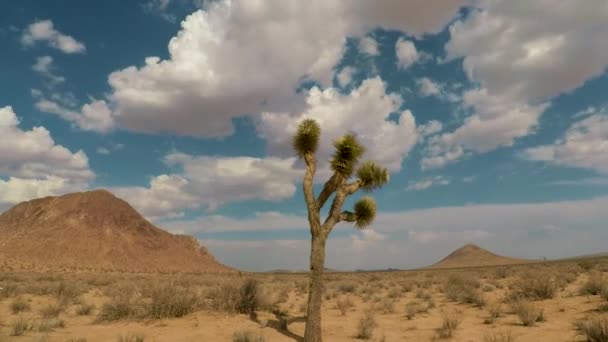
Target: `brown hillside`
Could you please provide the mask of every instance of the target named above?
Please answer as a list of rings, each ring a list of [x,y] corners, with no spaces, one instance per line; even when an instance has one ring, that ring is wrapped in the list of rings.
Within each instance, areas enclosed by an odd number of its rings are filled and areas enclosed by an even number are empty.
[[[104,190],[96,190],[87,192],[69,194],[58,197],[48,197],[21,203],[0,215],[0,263],[15,269],[54,270],[76,270],[134,272],[223,272],[232,270],[217,262],[213,256],[192,237],[171,234],[156,227],[147,221],[125,201]]]
[[[430,266],[429,268],[437,269],[456,268],[463,268],[488,266],[509,265],[533,262],[533,260],[512,258],[497,255],[474,244],[468,244],[456,250],[438,262]]]

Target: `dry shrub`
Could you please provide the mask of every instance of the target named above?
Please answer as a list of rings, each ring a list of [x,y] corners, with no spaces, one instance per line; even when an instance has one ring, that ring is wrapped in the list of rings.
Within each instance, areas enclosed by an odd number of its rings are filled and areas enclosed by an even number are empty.
[[[495,321],[503,315],[502,307],[501,303],[495,302],[493,302],[487,306],[487,309],[489,316],[485,321],[484,319],[484,324],[491,324],[495,323]]]
[[[353,282],[342,282],[342,283],[338,285],[338,290],[339,292],[344,294],[347,293],[354,293],[356,289],[356,284]]]
[[[338,299],[336,303],[336,307],[340,312],[342,316],[346,315],[346,314],[350,309],[354,307],[354,304],[349,296],[346,296],[346,297]]]
[[[546,299],[552,299],[555,295],[559,286],[554,276],[547,272],[533,273],[523,275],[517,280],[513,284],[511,292],[506,299],[509,301],[517,301],[523,299],[539,300]]]
[[[13,301],[10,306],[11,311],[14,315],[15,314],[25,311],[29,311],[31,307],[30,308],[30,304],[21,297],[16,297]]]
[[[381,300],[379,304],[381,311],[385,314],[394,313],[395,309],[395,301],[389,298],[385,298]]]
[[[251,331],[238,331],[233,334],[232,341],[235,342],[265,342],[265,338],[261,335]]]
[[[359,339],[363,339],[368,340],[372,338],[373,332],[377,327],[377,323],[373,314],[371,311],[366,311],[363,316],[359,322],[357,329],[357,333],[355,337]]]
[[[444,315],[441,327],[437,329],[437,338],[449,338],[453,337],[455,331],[462,321],[458,318],[456,314],[450,313],[445,315]]]
[[[38,324],[37,330],[40,332],[48,332],[52,331],[57,328],[63,328],[65,327],[65,323],[63,320],[55,318],[51,318],[53,319],[48,319],[44,320]]]
[[[108,302],[105,303],[101,308],[97,317],[97,321],[113,321],[123,319],[139,317],[143,314],[144,310],[143,305],[144,307],[143,299],[140,291],[135,286],[121,286],[122,291],[118,291],[113,294]]]
[[[117,339],[118,342],[144,342],[144,336],[140,334],[137,334],[129,333],[125,335],[119,335]]]
[[[511,331],[512,330],[502,330],[504,331],[499,331],[489,332],[484,335],[483,342],[515,342],[516,340],[514,336]]]
[[[95,308],[95,306],[91,304],[80,304],[76,309],[76,314],[82,316],[86,316],[90,315]]]
[[[33,327],[29,320],[22,317],[21,317],[12,322],[10,336],[22,336],[28,331],[33,329]]]
[[[595,272],[590,274],[587,280],[580,289],[580,293],[584,295],[600,295],[603,291],[608,290],[608,286],[604,278],[600,272]]]
[[[534,303],[523,301],[519,301],[512,304],[513,312],[517,315],[524,326],[530,327],[534,326],[536,322],[541,322],[545,320],[544,312],[543,309],[537,307]]]
[[[412,320],[418,312],[419,312],[420,308],[419,304],[413,302],[411,303],[406,304],[406,316],[408,320]]]
[[[584,320],[576,322],[575,325],[576,329],[586,336],[588,342],[604,342],[608,341],[608,317],[604,316],[594,316],[596,317],[591,317]]]
[[[49,304],[44,307],[40,310],[40,313],[43,318],[57,318],[65,309],[65,307],[59,303],[54,303],[56,304]]]
[[[236,285],[232,284],[224,284],[214,289],[208,294],[208,298],[210,298],[210,302],[211,308],[217,311],[230,312],[237,312],[239,306],[240,294],[240,289]]]
[[[237,308],[240,313],[254,315],[258,307],[258,282],[253,279],[247,279],[243,284],[240,289],[240,296]]]
[[[192,289],[183,287],[177,284],[171,283],[162,283],[146,289],[142,294],[146,299],[143,309],[143,317],[155,319],[170,318],[179,318],[195,311],[199,305],[199,297]]]
[[[467,277],[458,274],[454,274],[449,276],[444,287],[444,292],[448,300],[462,303],[473,304],[479,307],[483,307],[485,304],[485,299],[478,289],[480,285],[479,281],[471,277]]]

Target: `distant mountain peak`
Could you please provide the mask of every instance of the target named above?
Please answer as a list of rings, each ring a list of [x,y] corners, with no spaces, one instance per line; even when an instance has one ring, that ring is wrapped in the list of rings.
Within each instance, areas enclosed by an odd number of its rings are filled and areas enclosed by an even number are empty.
[[[447,256],[436,263],[430,266],[430,268],[438,269],[439,268],[457,268],[480,267],[487,266],[508,265],[532,262],[532,260],[512,258],[498,255],[478,246],[479,245],[469,243],[451,252],[448,256]]]

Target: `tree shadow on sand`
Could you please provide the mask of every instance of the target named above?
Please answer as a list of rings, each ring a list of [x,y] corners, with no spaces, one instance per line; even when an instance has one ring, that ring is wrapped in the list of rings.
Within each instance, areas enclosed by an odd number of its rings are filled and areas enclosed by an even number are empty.
[[[287,337],[292,339],[297,342],[303,342],[304,340],[303,336],[298,335],[290,331],[289,330],[288,325],[295,322],[306,322],[306,316],[296,317],[282,318],[279,313],[274,312],[276,319],[269,319],[266,324],[266,326],[274,329],[281,334]],[[257,315],[250,315],[250,319],[256,323],[261,324],[260,320],[258,319]]]

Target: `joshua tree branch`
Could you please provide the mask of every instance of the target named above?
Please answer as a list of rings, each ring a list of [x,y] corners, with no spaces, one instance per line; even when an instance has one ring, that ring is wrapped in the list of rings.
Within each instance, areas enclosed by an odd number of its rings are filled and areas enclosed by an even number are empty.
[[[322,208],[333,192],[334,193],[336,190],[339,182],[339,178],[340,176],[336,173],[334,173],[330,179],[325,183],[323,188],[317,199],[317,208]]]
[[[357,219],[355,213],[348,211],[344,211],[340,214],[339,221],[350,222],[355,222]]]

